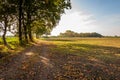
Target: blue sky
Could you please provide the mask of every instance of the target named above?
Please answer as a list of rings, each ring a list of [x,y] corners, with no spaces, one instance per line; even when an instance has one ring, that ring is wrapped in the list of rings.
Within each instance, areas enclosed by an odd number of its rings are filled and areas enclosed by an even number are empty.
[[[67,14],[63,14],[59,23],[56,27],[55,30],[54,28],[51,34],[53,35],[57,35],[61,32],[65,32],[67,30],[71,30],[77,32],[97,32],[104,35],[120,35],[120,30],[119,32],[120,28],[120,0],[71,0],[72,5],[72,9],[71,10],[67,10],[66,13]]]
[[[113,14],[120,13],[120,10],[118,9],[120,6],[120,0],[74,0],[75,4],[79,6],[78,7],[88,11],[94,14],[101,15],[108,15]]]

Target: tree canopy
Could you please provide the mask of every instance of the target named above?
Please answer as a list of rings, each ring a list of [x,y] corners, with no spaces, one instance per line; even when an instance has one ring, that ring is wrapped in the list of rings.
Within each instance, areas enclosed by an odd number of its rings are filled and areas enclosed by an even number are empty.
[[[39,35],[43,34],[50,33],[51,30],[58,24],[62,14],[65,13],[65,9],[71,9],[71,4],[70,0],[0,0],[0,28],[3,32],[4,33],[3,38],[4,43],[6,44],[6,38],[5,38],[8,27],[11,26],[12,26],[13,29],[17,30],[16,34],[18,35],[20,44],[22,44],[24,42],[28,43],[28,41],[33,41],[33,34]],[[9,23],[13,23],[10,26],[9,24]],[[11,29],[10,27],[9,30]],[[16,26],[13,26],[14,25]]]

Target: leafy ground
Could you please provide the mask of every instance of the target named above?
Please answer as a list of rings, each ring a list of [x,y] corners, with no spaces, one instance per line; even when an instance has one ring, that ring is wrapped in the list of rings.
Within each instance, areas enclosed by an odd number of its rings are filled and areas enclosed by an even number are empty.
[[[120,38],[70,38],[47,38],[49,39],[40,40],[32,46],[14,55],[8,56],[8,57],[1,60],[0,65],[0,80],[119,80],[120,78]]]

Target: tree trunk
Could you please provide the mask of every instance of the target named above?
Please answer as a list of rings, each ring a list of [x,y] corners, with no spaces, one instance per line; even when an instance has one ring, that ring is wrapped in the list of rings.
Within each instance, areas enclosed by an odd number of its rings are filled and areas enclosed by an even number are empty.
[[[32,32],[31,27],[30,23],[31,25],[31,16],[29,10],[27,13],[27,23],[28,33],[30,41],[34,42],[33,41]]]
[[[24,34],[25,42],[28,43],[28,39],[27,32],[27,27],[24,21],[25,17],[24,19],[24,14],[22,13],[23,22]]]
[[[32,33],[31,26],[29,26],[29,27],[29,37],[30,41],[34,42],[33,41]]]
[[[7,46],[6,35],[6,31],[7,33],[6,28],[6,26],[4,30],[3,37],[2,35],[4,45]]]
[[[12,49],[8,44],[6,40],[6,36],[8,23],[7,16],[5,14],[4,19],[4,29],[2,37],[3,41],[4,44],[7,48]]]
[[[24,32],[25,42],[28,43],[28,39],[27,32],[27,27],[23,22]]]
[[[36,39],[39,39],[39,34],[36,33]]]
[[[4,30],[3,37],[2,35],[4,45],[7,46],[6,36],[7,30],[7,17],[5,15],[4,19],[5,17],[4,24]]]
[[[22,15],[22,4],[23,0],[20,0],[19,3],[19,43],[22,44],[22,22],[21,24],[22,21],[22,17],[21,19]]]

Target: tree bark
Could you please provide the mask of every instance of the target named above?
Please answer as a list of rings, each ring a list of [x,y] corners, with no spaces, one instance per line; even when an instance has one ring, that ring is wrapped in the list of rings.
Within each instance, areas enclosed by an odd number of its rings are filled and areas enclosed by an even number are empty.
[[[28,43],[28,39],[27,32],[27,27],[24,21],[25,17],[24,19],[24,14],[22,13],[23,22],[24,34],[25,42]]]
[[[21,19],[22,15],[22,4],[23,0],[19,0],[19,43],[22,44],[22,17]]]
[[[27,16],[27,23],[28,31],[29,39],[32,43],[33,42],[32,31],[30,23],[31,25],[31,16],[29,11],[28,9]]]
[[[8,44],[6,40],[6,36],[8,24],[8,20],[7,17],[9,16],[4,15],[4,28],[2,37],[3,41],[4,44],[7,48],[12,49]]]
[[[28,39],[27,32],[27,27],[24,23],[23,21],[24,32],[25,42],[28,43]]]
[[[39,39],[39,34],[36,33],[36,39]]]
[[[4,45],[7,46],[6,36],[7,30],[7,17],[5,15],[4,20],[4,28],[3,37],[2,35]]]
[[[30,25],[29,30],[29,38],[32,43],[33,41],[32,32],[31,27]]]

